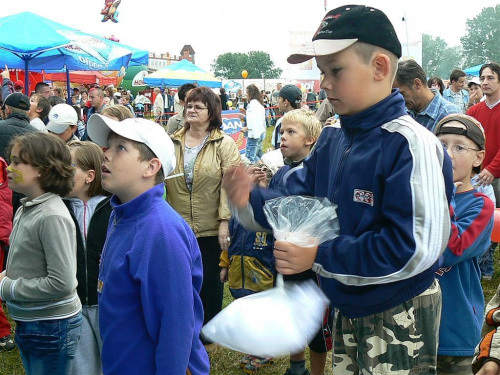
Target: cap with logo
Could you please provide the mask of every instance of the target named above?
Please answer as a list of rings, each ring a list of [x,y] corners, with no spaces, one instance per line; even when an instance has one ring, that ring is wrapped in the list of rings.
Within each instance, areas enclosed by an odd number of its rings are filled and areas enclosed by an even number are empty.
[[[99,114],[94,114],[89,119],[87,125],[88,134],[91,140],[103,147],[107,147],[109,134],[113,132],[127,139],[142,143],[149,147],[154,154],[161,162],[165,178],[175,169],[176,161],[174,146],[171,139],[162,127],[150,120],[142,118],[129,118],[122,121],[117,121]]]
[[[484,130],[481,124],[474,118],[470,116],[462,114],[452,114],[445,117],[439,121],[435,128],[434,132],[436,136],[440,134],[453,134],[462,135],[470,139],[477,144],[481,150],[485,150],[485,137]],[[453,126],[449,123],[454,121],[458,122],[466,127],[465,128],[460,126]]]
[[[27,111],[30,109],[30,101],[29,97],[21,93],[13,93],[8,96],[7,97],[4,102],[2,108],[5,109],[5,106],[8,106]]]
[[[60,134],[64,133],[69,126],[73,125],[77,125],[78,117],[75,109],[71,106],[64,103],[53,106],[48,115],[49,121],[47,125],[47,130],[53,133]]]
[[[372,7],[361,5],[346,5],[332,10],[327,13],[313,37],[311,42],[305,45],[296,53],[288,57],[287,61],[292,64],[300,63],[308,60],[316,56],[323,56],[339,52],[347,48],[357,42],[362,42],[381,47],[393,53],[400,59],[402,52],[401,45],[397,37],[394,27],[386,15],[381,11]]]

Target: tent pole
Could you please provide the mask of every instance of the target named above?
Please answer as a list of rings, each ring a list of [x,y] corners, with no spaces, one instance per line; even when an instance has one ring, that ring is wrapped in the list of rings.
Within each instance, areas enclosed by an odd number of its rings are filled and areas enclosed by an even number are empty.
[[[70,105],[72,104],[71,100],[70,85],[70,75],[69,70],[67,66],[68,65],[65,65],[66,71],[67,90],[67,95],[68,95],[67,99],[67,103]]]
[[[25,64],[25,70],[24,68],[25,74],[25,93],[28,97],[29,95],[29,60],[27,56],[23,56],[23,57]]]

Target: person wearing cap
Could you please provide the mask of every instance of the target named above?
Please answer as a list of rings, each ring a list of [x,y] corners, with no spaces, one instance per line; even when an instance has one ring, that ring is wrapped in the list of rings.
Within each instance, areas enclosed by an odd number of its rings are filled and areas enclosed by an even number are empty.
[[[48,116],[49,120],[47,127],[48,132],[53,133],[66,143],[68,143],[74,140],[78,140],[75,134],[77,130],[78,124],[78,115],[73,107],[65,103],[61,103],[54,106],[50,111]]]
[[[10,155],[7,155],[7,148],[12,138],[20,134],[37,131],[37,129],[30,125],[29,113],[30,107],[30,101],[28,97],[21,93],[12,93],[4,100],[3,109],[5,119],[0,121],[0,157],[4,158],[7,162],[10,160]]]
[[[164,190],[164,178],[174,170],[176,159],[173,143],[163,129],[153,122],[142,118],[131,118],[119,122],[102,115],[97,114],[90,117],[87,126],[90,138],[99,145],[106,148],[102,169],[102,187],[113,194],[110,202],[113,209],[108,230],[108,237],[101,256],[98,284],[99,326],[102,339],[102,366],[104,374],[178,374],[209,375],[209,363],[207,354],[199,338],[200,331],[203,321],[203,309],[199,294],[202,282],[202,263],[200,251],[195,237],[190,227],[163,198]]]
[[[437,123],[448,114],[461,113],[460,108],[451,102],[446,100],[440,95],[431,91],[427,85],[426,75],[423,69],[415,60],[410,59],[398,63],[398,68],[394,82],[393,87],[398,89],[403,97],[409,114],[419,123],[431,131],[433,131]]]
[[[470,109],[473,105],[477,104],[481,101],[484,100],[484,96],[483,92],[481,88],[481,83],[478,77],[474,77],[468,82],[469,96],[469,102],[466,109]]]
[[[458,69],[454,69],[450,75],[450,86],[443,91],[443,98],[455,104],[461,109],[462,113],[465,113],[467,108],[466,108],[469,101],[469,92],[466,90],[464,88],[466,80],[466,73]]]
[[[21,94],[24,89],[24,84],[21,80],[17,80],[14,84],[14,88],[15,92],[21,92]]]
[[[283,115],[287,113],[292,110],[297,109],[301,107],[302,97],[302,92],[296,85],[288,84],[281,88],[278,94],[277,98],[277,105],[278,109]],[[280,117],[277,122],[272,134],[271,142],[274,148],[279,150],[281,141],[281,133],[280,135],[281,127],[282,117]]]
[[[451,163],[437,137],[407,115],[403,97],[391,87],[402,52],[394,27],[382,11],[368,6],[347,5],[332,10],[326,14],[312,40],[302,50],[288,58],[289,63],[300,63],[315,57],[322,76],[321,84],[340,119],[341,127],[325,127],[310,155],[303,161],[303,166],[287,176],[284,189],[275,190],[252,187],[246,172],[242,167],[231,168],[224,174],[223,185],[232,204],[232,212],[250,228],[269,228],[263,209],[265,201],[281,195],[296,195],[326,197],[336,205],[340,230],[337,237],[318,246],[301,247],[286,241],[276,241],[274,253],[278,272],[287,275],[311,269],[317,273],[323,290],[338,311],[334,342],[334,372],[340,374],[384,374],[435,373],[437,364],[437,348],[441,306],[441,291],[435,277],[440,255],[446,247],[450,234],[449,201],[453,188]]]
[[[471,364],[476,346],[479,342],[485,302],[481,284],[481,272],[477,261],[489,247],[493,223],[494,204],[491,199],[474,188],[470,177],[479,173],[485,154],[485,136],[481,124],[474,118],[461,114],[452,114],[442,119],[436,126],[434,132],[448,153],[453,163],[453,179],[456,186],[451,211],[451,235],[442,257],[440,267],[436,273],[442,292],[443,301],[442,306],[441,324],[439,332],[438,367],[437,375],[454,374],[463,375],[471,373]]]

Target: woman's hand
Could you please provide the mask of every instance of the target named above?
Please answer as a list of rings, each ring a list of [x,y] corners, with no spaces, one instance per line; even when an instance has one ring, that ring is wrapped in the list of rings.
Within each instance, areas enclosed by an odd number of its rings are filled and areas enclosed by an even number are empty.
[[[220,273],[220,282],[223,283],[227,282],[228,280],[228,268],[226,267],[222,267]]]
[[[229,247],[230,241],[230,235],[228,227],[228,221],[226,220],[221,220],[219,226],[219,231],[218,238],[220,246],[223,251],[227,251]]]

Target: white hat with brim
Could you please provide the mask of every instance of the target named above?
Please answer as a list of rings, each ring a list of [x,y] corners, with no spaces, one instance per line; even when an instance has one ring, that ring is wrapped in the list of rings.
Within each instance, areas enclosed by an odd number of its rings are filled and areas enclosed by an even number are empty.
[[[174,146],[172,140],[161,126],[152,121],[142,118],[129,118],[122,121],[121,122],[99,114],[94,114],[89,119],[87,125],[87,131],[91,140],[103,147],[107,147],[110,133],[113,132],[127,139],[145,144],[155,155],[161,162],[165,178],[175,169],[176,161]]]
[[[314,57],[319,56],[324,56],[336,53],[346,49],[358,41],[358,39],[339,39],[335,40],[323,39],[319,39],[314,41],[306,43],[294,54],[290,55],[287,59],[288,63],[293,64],[298,64],[309,60]]]

